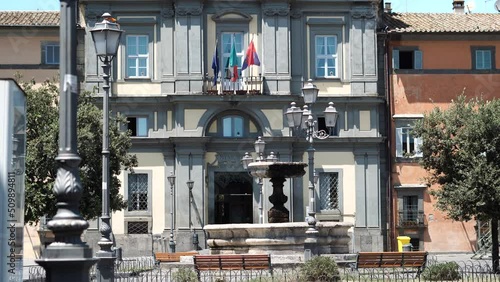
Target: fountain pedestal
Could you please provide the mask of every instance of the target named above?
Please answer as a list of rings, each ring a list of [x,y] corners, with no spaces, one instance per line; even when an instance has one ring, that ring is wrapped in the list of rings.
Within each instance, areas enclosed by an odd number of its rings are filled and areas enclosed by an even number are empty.
[[[275,177],[270,180],[273,184],[273,194],[269,197],[269,201],[274,205],[268,212],[268,223],[274,223],[289,222],[289,210],[283,205],[287,202],[288,198],[283,192],[283,187],[286,180],[283,176],[283,178],[279,177]]]
[[[286,178],[291,178],[303,176],[305,172],[306,163],[298,162],[253,162],[248,165],[248,169],[252,175],[252,176],[262,178],[270,178],[270,180],[273,185],[273,192],[269,199],[273,206],[268,212],[268,223],[276,223],[289,222],[289,210],[283,205],[287,202],[288,198],[283,192],[283,188]]]

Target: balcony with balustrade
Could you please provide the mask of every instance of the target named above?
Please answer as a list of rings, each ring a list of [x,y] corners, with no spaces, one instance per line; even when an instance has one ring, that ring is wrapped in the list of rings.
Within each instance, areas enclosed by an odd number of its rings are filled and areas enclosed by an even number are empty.
[[[263,90],[263,78],[261,74],[257,76],[245,76],[234,79],[227,77],[218,78],[214,85],[214,76],[210,76],[206,74],[203,81],[203,88],[202,93],[205,95],[264,95]]]

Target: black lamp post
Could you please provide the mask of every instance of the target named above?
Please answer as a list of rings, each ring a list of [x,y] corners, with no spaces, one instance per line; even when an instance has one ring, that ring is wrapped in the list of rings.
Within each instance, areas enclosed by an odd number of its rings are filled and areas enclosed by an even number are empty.
[[[266,143],[262,139],[262,137],[258,137],[258,138],[254,143],[254,148],[257,155],[257,161],[277,162],[278,160],[277,156],[272,151],[265,159],[264,156],[265,147]],[[263,192],[262,188],[263,186],[263,182],[261,177],[258,178],[259,192],[259,204],[258,208],[259,210],[259,223],[263,223]],[[246,154],[242,157],[241,161],[244,169],[247,170],[250,163],[254,162],[253,158],[248,151],[244,153]]]
[[[120,42],[120,38],[123,33],[118,24],[110,21],[111,17],[110,13],[104,13],[102,22],[95,24],[94,28],[90,31],[94,42],[96,53],[102,63],[103,75],[104,83],[103,88],[104,92],[103,97],[103,132],[102,155],[102,215],[99,229],[101,233],[101,238],[98,243],[100,250],[96,253],[99,260],[97,265],[98,275],[98,281],[114,281],[114,262],[116,258],[112,250],[113,242],[111,238],[112,230],[110,223],[109,190],[110,179],[109,174],[109,157],[110,153],[109,148],[109,91],[110,87],[109,83],[110,69],[111,62],[116,55]]]
[[[316,249],[317,243],[317,237],[318,231],[316,228],[316,220],[315,216],[316,212],[315,187],[314,151],[313,143],[314,139],[326,139],[331,135],[323,130],[316,130],[316,123],[312,115],[312,111],[305,105],[303,111],[293,102],[286,113],[287,121],[289,127],[295,130],[301,130],[305,131],[306,139],[310,145],[307,150],[308,154],[309,182],[308,186],[309,192],[309,207],[307,221],[309,227],[306,232],[307,236],[305,247],[309,250],[313,256],[318,254]],[[305,103],[311,105],[315,103],[318,95],[319,89],[309,80],[307,84],[302,88],[302,92]],[[338,113],[332,103],[331,101],[328,107],[324,110],[325,124],[330,129],[335,127],[338,116]]]
[[[175,204],[174,195],[175,183],[176,177],[172,171],[169,176],[167,176],[170,185],[170,189],[171,203],[170,207],[171,223],[170,233],[169,240],[169,244],[171,253],[175,253],[176,243],[174,239],[174,232],[173,234],[174,226],[174,202]]]
[[[53,190],[57,201],[56,205],[57,209],[56,215],[48,222],[47,226],[55,235],[54,242],[49,245],[42,254],[42,259],[35,260],[46,270],[46,281],[51,282],[59,281],[84,282],[89,282],[89,269],[97,261],[93,258],[92,249],[80,239],[83,231],[88,228],[88,223],[81,215],[79,209],[83,188],[80,180],[79,165],[81,161],[77,149],[77,103],[79,92],[79,83],[76,68],[76,44],[77,40],[76,33],[77,29],[76,20],[77,0],[60,0],[60,43],[61,49],[60,56],[59,139],[59,148],[56,160],[59,166]]]

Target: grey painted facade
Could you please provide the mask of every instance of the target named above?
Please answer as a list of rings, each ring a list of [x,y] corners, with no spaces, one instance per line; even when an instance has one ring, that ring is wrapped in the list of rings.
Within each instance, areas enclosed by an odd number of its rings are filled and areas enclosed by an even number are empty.
[[[148,1],[80,0],[84,30],[85,61],[84,88],[91,90],[101,84],[99,61],[95,55],[90,30],[103,12],[111,12],[128,35],[148,35],[148,76],[140,78],[127,77],[127,43],[124,39],[113,65],[113,84],[110,104],[114,114],[147,118],[147,137],[133,137],[133,153],[139,154],[139,171],[147,171],[151,176],[152,215],[132,219],[148,222],[149,233],[160,233],[167,240],[170,233],[170,188],[166,177],[171,171],[176,174],[174,233],[178,251],[192,249],[192,231],[200,235],[200,248],[205,248],[202,226],[230,219],[218,207],[225,181],[244,171],[239,161],[246,151],[252,152],[256,136],[262,136],[267,144],[266,152],[278,152],[281,161],[307,161],[306,140],[293,135],[286,125],[284,114],[292,101],[302,106],[301,89],[305,80],[311,78],[321,91],[318,100],[310,109],[320,118],[329,101],[334,102],[339,115],[335,136],[315,142],[315,166],[318,170],[342,172],[339,187],[342,197],[340,220],[354,222],[351,251],[382,251],[385,245],[386,184],[385,99],[379,73],[380,63],[377,59],[377,5],[372,1],[333,0],[327,1],[200,1]],[[206,74],[213,75],[211,64],[216,41],[221,52],[220,37],[223,32],[243,33],[243,51],[253,38],[261,65],[252,67],[246,74],[261,75],[259,95],[208,95]],[[118,245],[125,246],[124,255],[150,254],[152,250],[167,250],[168,244],[155,243],[152,236],[126,234],[127,212],[113,217],[113,228]],[[333,36],[337,39],[337,77],[319,78],[315,71],[315,37],[324,35]],[[286,181],[284,188],[291,221],[304,221],[308,204],[306,176]],[[244,133],[236,137],[223,137],[224,117],[242,117]],[[252,211],[249,221],[259,223],[259,186],[253,178],[249,203]],[[270,182],[264,180],[264,212],[269,209]],[[137,237],[149,240],[142,249],[127,248]],[[190,179],[195,181],[191,204],[186,182]],[[317,210],[320,220],[339,220]],[[153,218],[160,212],[162,220]]]

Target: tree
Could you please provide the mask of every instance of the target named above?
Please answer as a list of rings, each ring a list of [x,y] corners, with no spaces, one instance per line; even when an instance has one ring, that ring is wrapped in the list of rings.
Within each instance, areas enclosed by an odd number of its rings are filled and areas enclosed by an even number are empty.
[[[52,190],[58,166],[54,158],[58,155],[59,125],[59,119],[58,100],[59,90],[54,81],[46,81],[40,86],[34,87],[34,81],[21,83],[23,89],[27,96],[27,143],[26,166],[25,219],[25,223],[33,223],[38,221],[40,217],[46,215],[51,218],[56,212],[56,200]],[[78,146],[78,152],[81,159],[80,168],[80,174],[83,190],[80,208],[81,214],[85,219],[93,219],[101,215],[102,175],[102,111],[93,102],[94,96],[88,92],[84,92],[79,95],[77,118]],[[124,209],[127,205],[119,191],[121,184],[117,177],[120,173],[122,168],[131,169],[137,165],[136,155],[127,154],[131,146],[130,134],[121,132],[118,125],[125,122],[124,117],[113,117],[109,123],[110,173],[111,183],[110,188],[110,209],[114,211]]]
[[[445,212],[451,219],[459,221],[468,221],[472,219],[483,221],[491,220],[492,250],[492,260],[495,273],[499,272],[499,260],[498,221],[500,217],[500,137],[500,100],[486,101],[481,98],[467,100],[462,94],[457,100],[452,102],[447,111],[436,107],[430,112],[426,114],[422,120],[416,123],[413,132],[415,136],[422,138],[423,143],[421,147],[423,154],[421,165],[429,172],[427,180],[429,185],[438,184],[439,188],[431,190],[430,194],[436,198],[436,207]]]

